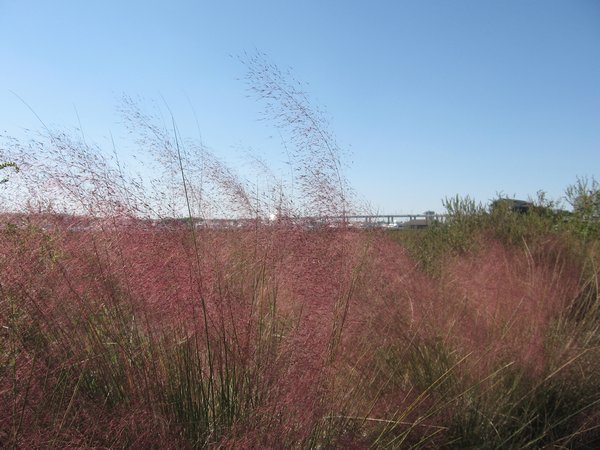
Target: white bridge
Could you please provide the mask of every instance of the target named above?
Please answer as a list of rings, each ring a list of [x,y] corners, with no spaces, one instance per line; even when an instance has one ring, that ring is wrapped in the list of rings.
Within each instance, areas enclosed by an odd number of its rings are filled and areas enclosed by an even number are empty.
[[[336,228],[346,226],[354,228],[379,228],[402,229],[412,229],[425,228],[435,223],[445,222],[447,216],[430,212],[422,214],[367,214],[359,215],[295,217],[285,216],[267,220],[257,218],[253,219],[192,219],[195,227],[220,228],[237,228],[253,226],[260,224],[266,225],[287,224],[311,228],[327,227]]]

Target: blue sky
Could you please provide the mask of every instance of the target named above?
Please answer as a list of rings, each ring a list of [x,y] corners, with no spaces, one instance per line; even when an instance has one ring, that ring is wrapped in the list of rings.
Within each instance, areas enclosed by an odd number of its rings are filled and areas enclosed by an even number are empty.
[[[249,97],[243,79],[245,69],[235,56],[258,49],[280,68],[291,68],[295,78],[307,83],[306,89],[314,103],[325,110],[340,144],[352,154],[347,176],[358,193],[378,211],[389,213],[418,213],[428,210],[442,211],[441,198],[466,193],[485,203],[499,192],[524,199],[542,189],[556,199],[577,176],[600,176],[600,2],[596,0],[566,1],[543,0],[473,1],[195,1],[105,1],[101,2],[0,0],[0,130],[19,137],[24,127],[40,128],[34,116],[12,92],[23,98],[47,124],[69,128],[78,126],[77,113],[86,137],[106,146],[109,133],[115,135],[122,153],[127,151],[127,135],[119,125],[118,102],[122,94],[169,102],[183,133],[197,137],[193,104],[204,142],[219,156],[236,166],[249,147],[277,167],[284,159],[279,137],[271,125],[259,120],[261,105]]]

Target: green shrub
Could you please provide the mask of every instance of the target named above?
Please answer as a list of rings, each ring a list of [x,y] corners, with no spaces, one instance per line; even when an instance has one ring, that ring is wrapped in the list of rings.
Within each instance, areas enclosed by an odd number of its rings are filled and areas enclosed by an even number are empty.
[[[0,163],[0,170],[2,170],[6,168],[11,167],[17,172],[19,172],[19,168],[15,163],[11,162],[6,162],[4,163]],[[8,178],[3,178],[5,179],[0,179],[0,184],[2,184],[8,182]]]

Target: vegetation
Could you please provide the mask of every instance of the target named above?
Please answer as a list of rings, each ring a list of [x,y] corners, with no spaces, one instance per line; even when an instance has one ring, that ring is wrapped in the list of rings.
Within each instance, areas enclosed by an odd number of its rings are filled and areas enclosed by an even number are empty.
[[[7,169],[5,168],[11,167],[17,172],[19,171],[18,166],[14,163],[10,162],[6,162],[4,163],[0,163],[0,170]],[[0,184],[6,183],[8,182],[8,178],[3,178],[5,179],[0,179]]]
[[[599,332],[599,254],[597,226],[576,210],[567,220],[550,215],[504,211],[485,212],[467,199],[452,199],[447,205],[453,216],[448,222],[425,230],[392,232],[339,229],[306,230],[282,224],[234,230],[172,228],[123,225],[108,221],[70,232],[64,217],[50,215],[4,216],[1,239],[0,319],[0,393],[4,407],[0,413],[0,439],[8,447],[146,447],[160,442],[162,447],[421,447],[488,448],[556,446],[594,448],[600,439]]]
[[[201,146],[183,142],[174,123],[166,130],[126,102],[133,129],[164,170],[147,183],[129,175],[120,163],[66,134],[53,132],[28,144],[12,141],[0,158],[17,162],[22,171],[1,188],[12,211],[0,215],[0,445],[9,448],[232,448],[597,448],[600,443],[600,259],[597,182],[581,178],[565,192],[573,213],[554,213],[555,206],[540,194],[526,214],[501,206],[489,210],[468,198],[447,198],[448,220],[424,230],[392,231],[302,227],[284,217],[305,214],[310,208],[275,182],[272,193],[261,196]],[[284,96],[285,104],[292,105],[295,146],[307,145],[309,157],[292,156],[297,176],[314,177],[302,183],[317,212],[347,212],[350,198],[332,134],[295,91],[281,89],[281,78],[266,75],[253,85],[272,102]],[[277,210],[281,221],[249,221],[241,228],[211,228],[171,217],[206,217],[224,204],[237,205],[241,216],[258,218]],[[328,173],[310,173],[309,163],[329,161]],[[260,90],[261,79],[271,88]]]

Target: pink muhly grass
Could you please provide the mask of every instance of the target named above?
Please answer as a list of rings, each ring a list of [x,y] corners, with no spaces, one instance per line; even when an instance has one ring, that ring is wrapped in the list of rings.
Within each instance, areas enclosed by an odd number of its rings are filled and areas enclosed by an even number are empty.
[[[457,336],[470,337],[466,348],[479,349],[498,347],[499,351],[515,355],[533,370],[540,370],[545,363],[543,339],[549,330],[552,319],[557,317],[577,292],[578,279],[571,273],[562,271],[559,260],[554,266],[537,263],[525,249],[520,252],[503,247],[497,243],[488,242],[480,252],[467,258],[462,258],[452,263],[444,281],[445,297],[451,306],[460,316],[450,313],[446,315],[446,327],[459,326]]]
[[[353,195],[344,176],[343,153],[322,112],[311,107],[307,95],[261,55],[245,57],[249,89],[265,106],[265,116],[274,120],[285,142],[292,180],[269,175],[269,187],[262,193],[200,143],[182,139],[174,119],[166,126],[125,97],[122,108],[129,128],[143,151],[138,155],[150,168],[145,179],[133,174],[118,158],[65,133],[48,130],[26,143],[10,140],[0,155],[16,162],[22,170],[11,177],[6,203],[13,211],[0,215],[0,401],[11,407],[0,410],[0,443],[19,447],[187,447],[342,448],[442,446],[457,442],[475,447],[492,439],[495,446],[568,442],[593,430],[598,401],[592,374],[597,365],[597,329],[592,320],[596,311],[598,270],[593,249],[577,250],[567,238],[542,236],[522,245],[502,243],[461,216],[466,225],[436,237],[458,241],[460,252],[422,247],[423,255],[412,255],[383,231],[353,231],[346,222]],[[205,219],[229,215],[245,220],[236,228],[211,228]],[[439,253],[438,272],[431,276],[419,262]],[[312,226],[333,218],[341,222],[334,228]],[[574,408],[561,410],[563,400]],[[257,162],[262,174],[270,170]]]

